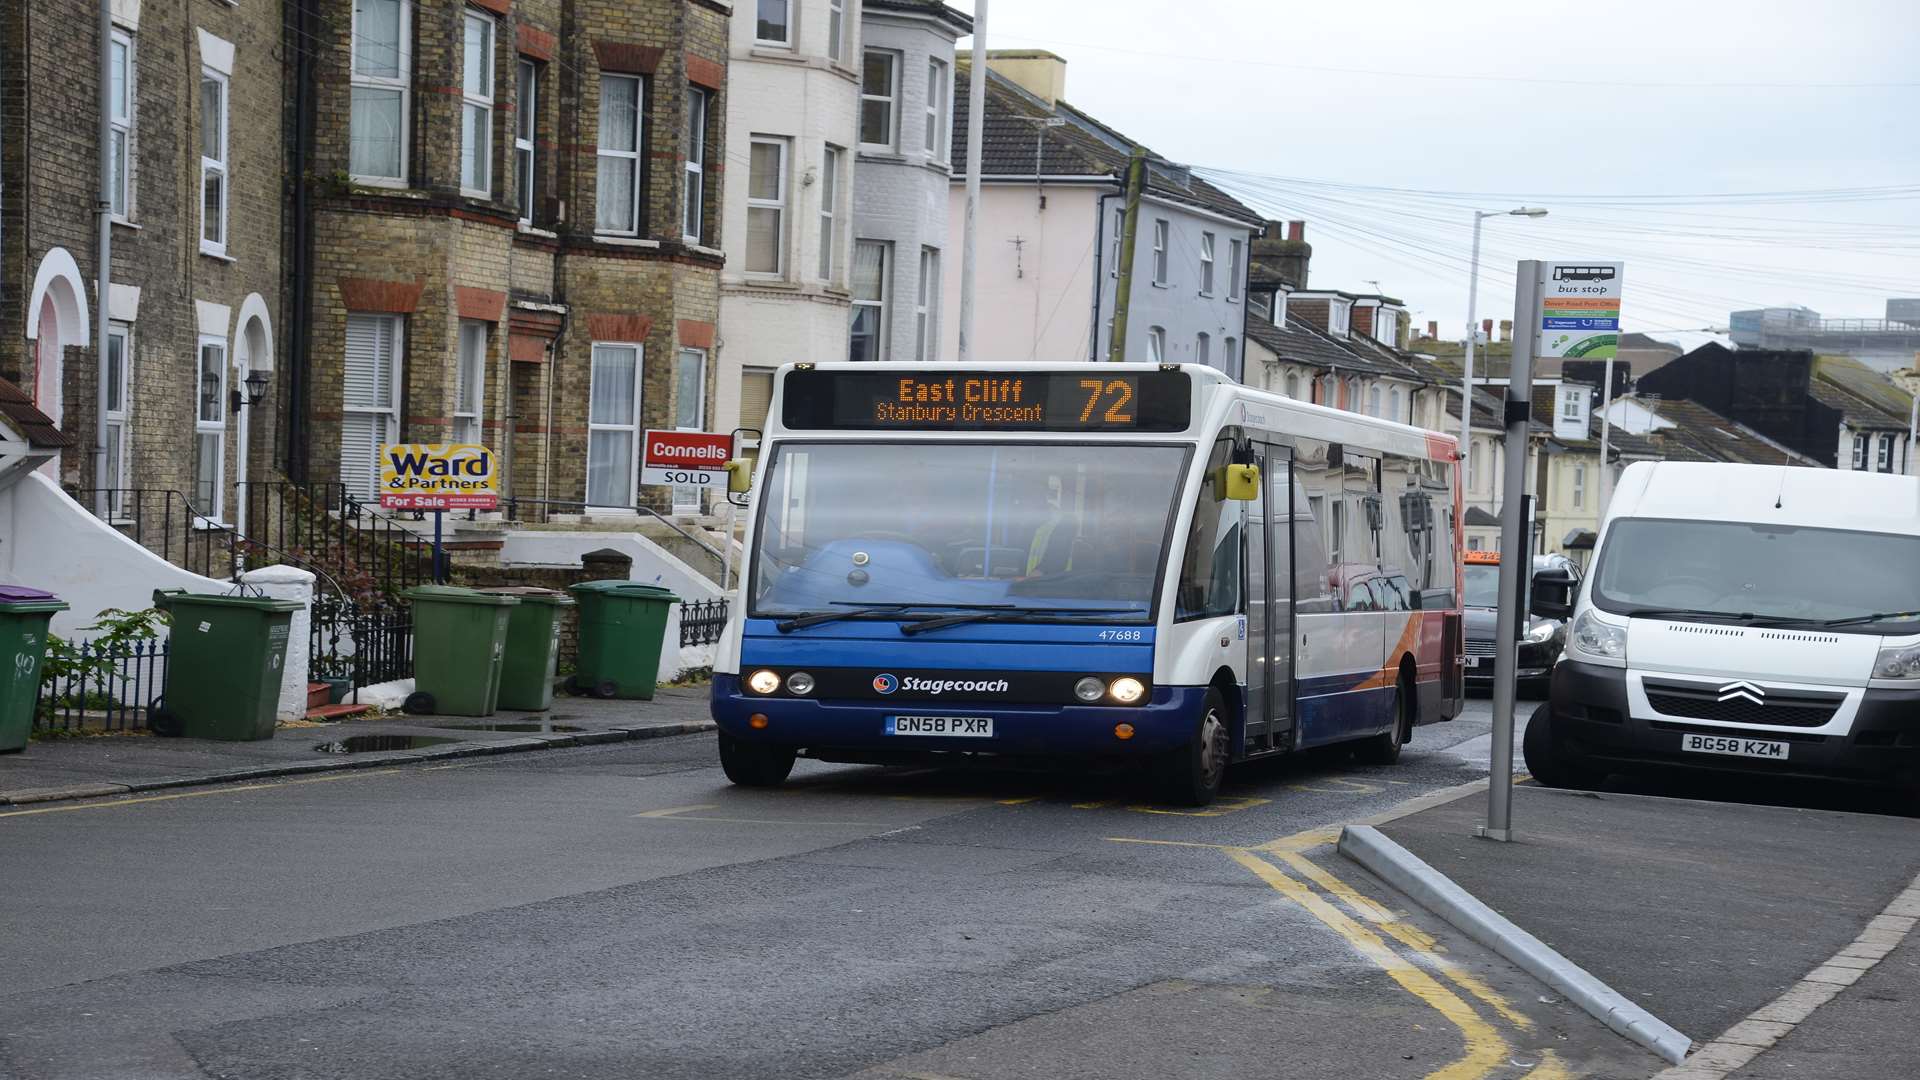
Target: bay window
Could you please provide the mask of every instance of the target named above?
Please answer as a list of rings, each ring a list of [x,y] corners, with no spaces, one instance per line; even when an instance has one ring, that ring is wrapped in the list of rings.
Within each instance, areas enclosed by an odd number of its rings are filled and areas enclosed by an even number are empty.
[[[897,105],[899,98],[899,54],[883,50],[869,49],[864,52],[861,94],[860,139],[862,147],[888,152],[895,150],[897,130]]]
[[[704,181],[704,163],[710,97],[706,91],[698,87],[688,86],[688,121],[683,199],[683,237],[689,244],[699,244],[703,241]]]
[[[410,98],[412,6],[407,0],[354,0],[352,31],[349,172],[356,181],[401,185],[405,182]]]
[[[597,153],[597,204],[596,231],[606,234],[636,236],[640,227],[640,195],[639,184],[642,147],[641,129],[643,100],[642,80],[637,76],[602,74]]]
[[[591,506],[611,508],[632,508],[636,499],[636,469],[639,434],[640,375],[643,346],[637,343],[596,343],[592,345],[590,379],[589,434],[586,501]]]
[[[462,96],[461,183],[463,193],[483,198],[491,195],[492,122],[494,99],[494,52],[495,20],[468,9],[464,16]]]
[[[514,144],[516,199],[520,224],[529,225],[533,222],[537,195],[536,142],[539,89],[539,68],[531,61],[521,58],[517,64],[517,83]]]
[[[487,346],[487,323],[475,320],[461,320],[459,327],[459,352],[457,356],[452,429],[452,442],[464,444],[483,443],[484,390]]]
[[[349,314],[346,319],[340,457],[340,481],[348,494],[362,502],[377,502],[379,487],[380,446],[397,441],[400,361],[404,330],[399,316],[383,314]]]
[[[750,140],[746,272],[776,276],[785,273],[787,177],[789,143],[787,139],[755,136]]]
[[[887,359],[886,320],[890,273],[890,244],[882,241],[856,240],[852,288],[853,293],[849,359],[856,361],[875,361]]]

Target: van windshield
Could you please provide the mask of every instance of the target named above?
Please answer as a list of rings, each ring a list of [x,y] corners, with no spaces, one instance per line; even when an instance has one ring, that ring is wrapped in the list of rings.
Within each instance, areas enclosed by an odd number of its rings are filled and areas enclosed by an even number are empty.
[[[1920,632],[1920,557],[1920,536],[1732,522],[1626,519],[1612,525],[1602,545],[1591,596],[1597,607],[1623,616],[1650,610],[1675,611],[1674,616],[1828,627],[1837,631],[1887,635]]]
[[[1150,622],[1161,568],[1167,561],[1168,524],[1189,454],[1186,447],[1133,444],[1000,444],[905,442],[779,443],[764,484],[752,588],[753,615],[793,615],[867,607],[976,608],[1070,619],[1080,610],[1116,622]]]

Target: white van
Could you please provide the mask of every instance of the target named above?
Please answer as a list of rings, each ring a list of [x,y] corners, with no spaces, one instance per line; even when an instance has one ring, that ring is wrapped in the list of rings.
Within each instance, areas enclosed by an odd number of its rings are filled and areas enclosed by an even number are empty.
[[[1811,776],[1920,789],[1920,478],[1802,468],[1672,462],[1634,464],[1625,471],[1603,524],[1592,571],[1579,588],[1564,656],[1553,671],[1550,701],[1532,717],[1522,747],[1535,779],[1553,786],[1593,786],[1610,772],[1653,763],[1772,776]]]

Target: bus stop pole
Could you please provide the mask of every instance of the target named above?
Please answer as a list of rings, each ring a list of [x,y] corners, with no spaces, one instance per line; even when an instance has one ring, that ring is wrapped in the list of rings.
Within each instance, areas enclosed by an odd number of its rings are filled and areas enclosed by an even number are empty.
[[[1525,520],[1528,440],[1531,420],[1532,368],[1539,335],[1542,262],[1527,259],[1518,264],[1512,354],[1506,391],[1503,495],[1501,507],[1501,553],[1496,630],[1488,820],[1476,833],[1484,838],[1505,842],[1512,839],[1511,820],[1518,635],[1524,619],[1525,576],[1531,572],[1531,522]]]

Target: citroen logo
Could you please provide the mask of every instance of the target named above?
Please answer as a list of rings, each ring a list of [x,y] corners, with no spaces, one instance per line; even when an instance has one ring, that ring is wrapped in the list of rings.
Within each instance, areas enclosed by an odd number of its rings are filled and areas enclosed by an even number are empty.
[[[1743,698],[1756,705],[1766,705],[1764,688],[1745,681],[1737,681],[1721,686],[1718,691],[1718,701],[1725,702],[1738,698]]]

